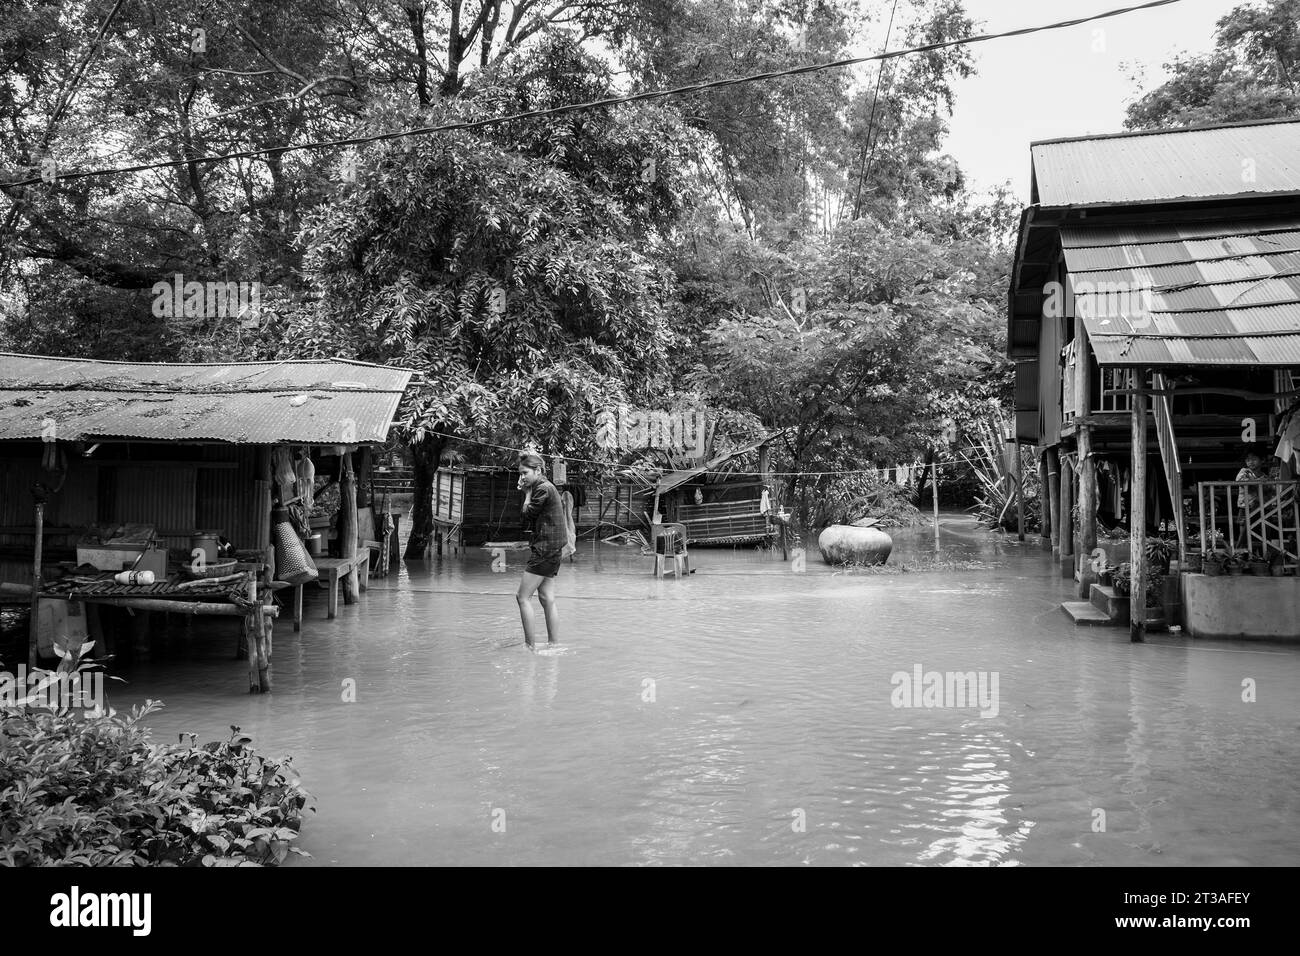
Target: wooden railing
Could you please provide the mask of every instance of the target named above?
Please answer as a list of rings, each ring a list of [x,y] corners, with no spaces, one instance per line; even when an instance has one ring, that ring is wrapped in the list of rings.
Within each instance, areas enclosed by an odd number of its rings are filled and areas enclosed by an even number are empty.
[[[373,469],[371,473],[372,486],[375,494],[410,494],[414,489],[414,469],[407,467],[387,467],[381,466]]]
[[[1202,482],[1198,484],[1201,525],[1201,546],[1204,554],[1214,550],[1214,533],[1222,533],[1230,552],[1245,550],[1261,558],[1269,556],[1273,549],[1282,554],[1284,567],[1296,567],[1300,562],[1300,501],[1297,497],[1297,481]],[[1246,503],[1244,508],[1239,504],[1244,490]]]
[[[1113,394],[1116,392],[1135,388],[1135,375],[1131,369],[1121,368],[1102,368],[1101,373],[1101,387],[1094,403],[1093,412],[1122,413],[1132,411],[1132,394]]]
[[[1175,517],[1178,539],[1180,564],[1186,561],[1186,529],[1182,498],[1182,474],[1173,424],[1172,399],[1169,394],[1152,394],[1152,410],[1164,472]],[[1163,374],[1155,373],[1153,377],[1154,392],[1166,392],[1166,382]]]

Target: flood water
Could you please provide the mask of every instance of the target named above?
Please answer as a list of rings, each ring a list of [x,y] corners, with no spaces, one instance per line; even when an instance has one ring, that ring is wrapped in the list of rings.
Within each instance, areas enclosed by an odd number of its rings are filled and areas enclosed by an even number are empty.
[[[276,625],[271,695],[248,696],[245,663],[233,661],[233,634],[196,638],[124,673],[130,683],[112,690],[118,709],[149,696],[167,704],[149,723],[162,739],[189,730],[210,741],[238,723],[264,753],[292,756],[316,802],[299,844],[314,856],[295,865],[365,864],[1276,865],[1300,863],[1300,696],[1300,646],[1198,642],[1167,634],[1133,646],[1124,629],[1074,628],[1058,608],[1070,591],[1034,538],[1024,545],[978,530],[967,517],[944,516],[937,558],[980,565],[903,574],[837,573],[811,551],[803,574],[771,552],[695,549],[690,577],[657,581],[635,549],[587,542],[557,581],[564,632],[559,652],[534,653],[523,647],[515,603],[520,555],[498,574],[480,549],[430,567],[408,566],[327,621],[323,590],[309,596],[303,633]],[[921,670],[997,673],[998,713],[984,717],[976,706],[895,708],[891,676]],[[936,556],[929,528],[896,536],[895,562]],[[1256,702],[1242,702],[1246,678],[1256,681]],[[356,702],[343,702],[347,680],[355,681]]]

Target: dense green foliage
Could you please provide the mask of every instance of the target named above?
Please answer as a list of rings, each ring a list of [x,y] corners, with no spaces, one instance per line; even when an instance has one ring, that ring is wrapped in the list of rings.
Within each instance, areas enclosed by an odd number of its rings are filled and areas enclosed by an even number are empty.
[[[72,96],[71,77],[112,3],[89,0],[62,6],[18,0],[0,36],[14,78],[0,90],[0,168],[31,175],[48,158],[64,170],[164,158],[182,162],[168,169],[3,190],[9,204],[0,227],[0,348],[120,358],[196,360],[336,355],[401,364],[421,373],[400,415],[400,434],[413,450],[419,484],[411,550],[421,550],[430,522],[422,491],[448,442],[460,437],[592,458],[597,411],[616,403],[705,408],[730,430],[787,429],[776,468],[793,473],[855,468],[925,455],[947,432],[1008,396],[1000,314],[1012,221],[1006,197],[974,198],[942,145],[954,81],[972,71],[969,53],[958,47],[869,67],[778,79],[663,100],[355,146],[272,154],[216,163],[184,162],[200,155],[494,117],[837,57],[856,51],[890,5],[866,0],[653,0],[624,4],[455,0],[439,5],[376,4],[359,0],[228,5],[182,0],[162,16],[146,6],[124,5]],[[185,280],[260,283],[260,307],[251,315],[156,316],[154,284]],[[899,6],[891,46],[960,37],[976,29],[957,0],[912,0]],[[819,493],[818,481],[790,479],[790,501]]]
[[[1217,22],[1214,47],[1209,53],[1181,56],[1166,66],[1172,76],[1146,93],[1129,107],[1126,124],[1129,128],[1144,129],[1300,116],[1300,0],[1266,0],[1235,7]]]
[[[30,707],[0,709],[0,866],[201,865],[205,866],[278,865],[295,847],[307,796],[288,763],[257,756],[235,726],[230,740],[201,747],[153,743],[142,722],[161,705],[150,702],[128,713],[55,711]]]

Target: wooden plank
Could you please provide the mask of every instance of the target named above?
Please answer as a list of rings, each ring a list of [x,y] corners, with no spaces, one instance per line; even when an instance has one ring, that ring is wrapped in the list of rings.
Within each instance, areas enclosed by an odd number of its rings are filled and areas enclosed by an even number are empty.
[[[1145,539],[1146,522],[1147,434],[1147,396],[1139,394],[1132,396],[1132,446],[1131,469],[1130,534],[1131,547],[1130,638],[1131,642],[1143,642],[1145,638],[1146,604],[1145,583],[1146,568]],[[1136,377],[1142,382],[1143,377],[1140,371]]]

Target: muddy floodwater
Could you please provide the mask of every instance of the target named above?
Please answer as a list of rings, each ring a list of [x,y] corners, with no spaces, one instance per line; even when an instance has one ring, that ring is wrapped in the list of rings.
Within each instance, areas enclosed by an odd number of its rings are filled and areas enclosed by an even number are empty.
[[[130,683],[112,690],[115,707],[157,697],[167,705],[149,724],[164,739],[189,730],[210,741],[238,723],[264,753],[291,754],[317,804],[299,844],[314,856],[295,865],[365,864],[1294,865],[1300,862],[1300,645],[1200,642],[1163,634],[1132,646],[1125,629],[1073,628],[1058,607],[1071,594],[1034,538],[1021,546],[955,515],[944,516],[937,551],[931,528],[897,535],[894,562],[950,562],[950,568],[894,575],[835,572],[810,549],[803,574],[770,551],[695,549],[690,577],[657,581],[635,550],[587,541],[557,582],[565,637],[557,652],[532,653],[523,646],[513,595],[521,560],[512,554],[501,574],[481,549],[431,566],[410,565],[326,621],[323,590],[309,595],[303,633],[276,625],[272,694],[250,697],[231,634],[209,631],[122,673]],[[986,701],[930,696],[932,706],[894,707],[928,672],[976,672]],[[1242,701],[1246,681],[1254,681],[1254,702]]]

